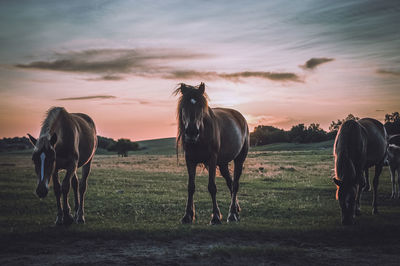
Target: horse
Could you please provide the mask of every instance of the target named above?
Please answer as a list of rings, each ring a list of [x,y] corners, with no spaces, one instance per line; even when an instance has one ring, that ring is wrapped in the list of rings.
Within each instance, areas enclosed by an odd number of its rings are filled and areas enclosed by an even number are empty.
[[[399,198],[400,200],[400,134],[396,135],[394,135],[390,136],[388,140],[387,159],[391,174],[392,190],[391,198],[394,199],[396,198],[395,180],[396,172],[397,170],[398,178],[398,189],[397,198]]]
[[[48,193],[50,179],[52,179],[58,210],[55,225],[71,225],[75,219],[75,223],[85,223],[84,212],[84,199],[87,186],[87,179],[91,169],[91,164],[97,145],[96,127],[93,121],[88,115],[81,113],[69,113],[62,107],[53,107],[48,110],[45,119],[42,124],[39,139],[34,138],[31,134],[28,134],[30,141],[34,147],[32,158],[38,179],[36,193],[39,198],[45,198]],[[74,191],[75,207],[75,218],[71,217],[68,196],[71,184]],[[58,174],[59,169],[65,169],[66,173],[61,186]],[[82,177],[79,183],[76,171],[78,167],[82,167]],[[63,205],[61,205],[61,192],[63,195]]]
[[[215,183],[216,167],[218,166],[221,174],[224,178],[231,194],[231,200],[227,222],[239,222],[239,217],[240,207],[238,203],[237,195],[239,187],[239,180],[242,173],[243,165],[248,153],[249,145],[249,129],[245,118],[236,110],[225,108],[210,108],[208,105],[208,97],[205,92],[205,84],[202,83],[198,86],[193,86],[180,83],[180,86],[174,91],[174,95],[181,95],[179,99],[177,109],[178,131],[176,145],[177,156],[178,154],[179,145],[182,144],[188,173],[188,194],[185,214],[181,220],[182,224],[192,224],[195,220],[195,211],[193,199],[193,195],[195,191],[195,180],[196,168],[198,164],[203,164],[208,170],[209,175],[208,186],[208,190],[211,196],[213,207],[211,225],[221,224],[222,216],[217,203],[216,198],[217,187]],[[234,169],[233,180],[229,171],[228,165],[230,161],[234,161]]]
[[[373,181],[373,189],[372,214],[378,214],[377,200],[379,177],[381,173],[386,155],[387,143],[387,133],[382,123],[372,118],[364,118],[357,121],[353,120],[348,120],[343,123],[336,137],[334,145],[335,171],[335,176],[333,180],[337,187],[336,199],[338,199],[341,210],[342,222],[343,225],[350,225],[355,223],[355,216],[361,215],[360,205],[361,191],[367,187],[367,176],[363,176],[363,172],[367,173],[370,167],[375,166],[375,173]]]

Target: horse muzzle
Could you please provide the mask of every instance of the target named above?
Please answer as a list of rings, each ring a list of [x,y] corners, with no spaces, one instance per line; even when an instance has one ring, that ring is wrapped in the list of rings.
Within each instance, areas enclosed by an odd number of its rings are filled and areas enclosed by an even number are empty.
[[[36,190],[36,193],[39,198],[45,198],[47,196],[48,192],[48,188],[43,184],[39,184]]]
[[[194,135],[190,135],[186,134],[185,135],[184,141],[189,144],[193,144],[197,142],[199,139],[199,134],[192,136]]]

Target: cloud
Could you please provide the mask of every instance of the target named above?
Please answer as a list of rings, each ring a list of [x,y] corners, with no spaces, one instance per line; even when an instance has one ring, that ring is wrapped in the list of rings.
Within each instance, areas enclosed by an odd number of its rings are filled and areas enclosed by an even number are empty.
[[[305,69],[313,69],[319,65],[325,63],[329,62],[334,60],[334,58],[312,58],[307,61],[306,62],[305,64],[300,66],[301,67]]]
[[[220,74],[221,77],[228,79],[233,79],[233,80],[241,78],[249,78],[253,77],[266,79],[274,81],[285,81],[302,82],[302,81],[297,74],[293,73],[285,72],[253,72],[248,71],[244,72],[240,72],[228,74]]]
[[[16,67],[20,68],[71,72],[94,73],[103,73],[107,74],[106,76],[112,77],[111,73],[151,73],[158,72],[166,68],[164,64],[172,61],[203,58],[211,56],[206,54],[194,53],[171,49],[93,49],[91,50],[85,50],[77,52],[57,53],[54,55],[55,59],[50,61],[36,61],[25,64],[17,64]],[[110,80],[119,80],[117,79],[107,79]]]
[[[88,81],[115,81],[124,80],[124,77],[116,75],[106,75],[96,78],[85,79]]]
[[[382,75],[384,75],[396,77],[400,77],[400,71],[388,70],[383,69],[379,69],[375,72]]]
[[[81,100],[85,100],[102,99],[113,99],[117,98],[116,96],[108,95],[94,95],[90,96],[86,96],[76,97],[60,98],[55,100],[62,101],[68,101]]]
[[[171,79],[209,79],[207,80],[214,79],[225,79],[237,82],[238,81],[243,78],[257,78],[266,79],[274,81],[285,81],[300,82],[304,82],[297,74],[288,72],[254,72],[250,71],[229,73],[205,72],[200,72],[191,70],[189,71],[174,71],[169,74],[164,76],[164,78]]]

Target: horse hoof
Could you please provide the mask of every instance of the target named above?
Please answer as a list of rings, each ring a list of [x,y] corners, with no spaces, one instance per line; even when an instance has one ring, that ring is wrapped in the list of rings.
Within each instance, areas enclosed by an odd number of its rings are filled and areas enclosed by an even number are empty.
[[[392,193],[391,198],[391,199],[395,199],[396,197],[395,193]]]
[[[213,217],[210,222],[210,225],[217,225],[222,224],[221,219],[222,219],[222,215],[213,215]]]
[[[69,214],[65,215],[67,214],[64,214],[63,219],[63,224],[67,226],[71,225],[74,221],[73,217]]]
[[[361,210],[360,209],[356,209],[355,211],[355,215],[358,216],[362,215],[361,214]]]
[[[62,215],[57,215],[55,222],[56,225],[59,226],[63,224],[63,220]]]
[[[367,186],[364,186],[362,191],[365,191],[366,192],[371,190],[371,187],[369,185],[365,185]]]
[[[85,223],[85,219],[84,216],[80,216],[76,218],[76,223],[79,224],[84,224]]]
[[[240,220],[239,215],[236,213],[230,213],[227,219],[228,224],[229,223],[234,222],[239,222]]]
[[[191,215],[187,214],[181,219],[181,223],[184,224],[192,224],[194,220]]]
[[[378,214],[378,209],[374,208],[372,210],[372,214],[374,215]]]

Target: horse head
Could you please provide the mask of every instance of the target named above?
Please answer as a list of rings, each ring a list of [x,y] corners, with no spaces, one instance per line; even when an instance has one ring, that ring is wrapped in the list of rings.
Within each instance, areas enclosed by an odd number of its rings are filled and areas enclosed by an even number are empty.
[[[336,178],[332,178],[337,187],[337,192],[336,196],[338,201],[341,209],[342,225],[350,225],[354,224],[355,220],[356,198],[359,189],[361,189],[359,185],[353,182],[345,181],[340,180]]]
[[[47,135],[41,136],[38,140],[28,134],[30,141],[34,147],[33,155],[32,156],[32,160],[35,166],[35,171],[37,175],[38,179],[37,187],[36,192],[39,198],[44,198],[48,193],[48,186],[50,179],[54,172],[56,163],[56,159],[55,144],[57,141],[57,136],[54,132],[51,137]]]
[[[203,83],[196,87],[188,85],[181,83],[179,88],[175,92],[175,94],[181,93],[178,105],[178,124],[179,130],[178,135],[178,139],[182,139],[183,142],[193,144],[199,141],[200,134],[202,130],[204,125],[203,120],[208,111],[207,95],[205,93],[205,84]]]

